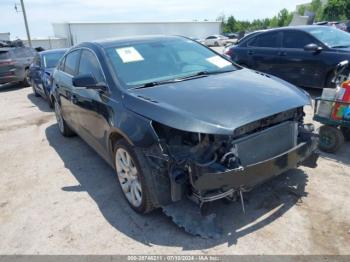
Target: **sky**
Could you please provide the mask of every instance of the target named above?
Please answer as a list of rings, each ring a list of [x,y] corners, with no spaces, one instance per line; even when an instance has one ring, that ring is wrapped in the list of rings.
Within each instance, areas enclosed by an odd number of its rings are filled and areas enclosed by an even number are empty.
[[[294,11],[297,4],[308,2],[307,0],[24,0],[26,9],[31,38],[53,36],[51,22],[96,22],[121,21],[125,22],[140,21],[189,21],[196,20],[200,21],[206,19],[213,22],[220,15],[224,14],[227,16],[234,15],[236,19],[249,20],[260,18],[271,17],[277,14],[279,10],[286,8],[291,11]],[[16,2],[20,7],[20,0],[0,0],[0,11],[1,17],[0,28],[0,32],[10,32],[13,39],[18,38],[26,39],[26,36],[22,13],[16,13],[14,7]]]

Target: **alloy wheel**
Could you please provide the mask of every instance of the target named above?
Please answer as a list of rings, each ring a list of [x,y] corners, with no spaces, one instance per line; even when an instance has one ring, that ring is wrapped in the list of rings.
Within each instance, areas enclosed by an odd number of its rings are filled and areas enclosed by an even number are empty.
[[[119,181],[124,194],[131,205],[135,207],[141,206],[142,202],[142,190],[137,168],[135,165],[133,160],[129,153],[123,148],[118,148],[115,155],[115,159],[116,169]]]

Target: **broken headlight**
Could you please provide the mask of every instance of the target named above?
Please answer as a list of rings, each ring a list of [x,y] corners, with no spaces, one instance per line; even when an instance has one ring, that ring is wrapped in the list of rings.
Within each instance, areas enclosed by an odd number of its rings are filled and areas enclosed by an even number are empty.
[[[151,123],[155,131],[159,138],[162,147],[173,161],[179,165],[187,165],[194,164],[201,167],[209,166],[215,164],[223,165],[227,168],[234,168],[236,158],[235,153],[237,150],[233,144],[231,143],[233,136],[228,136],[208,134],[189,132],[172,128],[156,122]]]

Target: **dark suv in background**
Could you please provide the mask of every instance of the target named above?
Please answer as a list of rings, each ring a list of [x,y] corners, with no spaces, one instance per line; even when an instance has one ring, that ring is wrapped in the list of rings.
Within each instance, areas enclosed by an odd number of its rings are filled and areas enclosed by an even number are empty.
[[[333,73],[336,65],[343,60],[350,60],[350,34],[333,27],[321,26],[300,26],[296,27],[289,27],[260,31],[249,35],[240,40],[238,44],[227,48],[224,52],[234,61],[241,65],[255,70],[274,75],[294,84],[298,86],[321,88],[326,87],[332,87]]]
[[[20,46],[15,45],[17,44],[7,43],[3,43],[3,41],[0,45],[0,84],[3,84],[13,82],[21,82],[25,86],[29,86],[29,79],[28,77],[29,67],[32,62],[36,52],[34,49],[28,47]]]

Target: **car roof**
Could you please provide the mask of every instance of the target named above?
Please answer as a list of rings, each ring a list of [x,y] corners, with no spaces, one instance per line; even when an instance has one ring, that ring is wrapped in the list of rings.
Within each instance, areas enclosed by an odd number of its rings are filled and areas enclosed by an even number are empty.
[[[100,46],[104,48],[112,47],[116,45],[120,45],[125,44],[131,45],[137,43],[150,42],[159,41],[163,41],[177,39],[184,39],[186,38],[182,36],[166,35],[142,35],[138,36],[122,37],[106,39],[92,41],[90,42],[84,42],[78,45],[78,46],[82,46],[92,44]]]
[[[293,30],[308,31],[305,29],[316,28],[325,28],[325,26],[319,25],[302,25],[300,26],[291,26],[275,28],[259,30],[252,32],[246,35],[242,38],[240,40],[238,43],[239,44],[244,42],[252,37],[265,33],[272,32],[277,32],[289,30]]]
[[[47,50],[39,52],[40,55],[43,55],[53,53],[58,53],[65,52],[69,49],[65,48],[61,48],[63,49],[57,49]]]
[[[291,26],[275,28],[263,30],[257,32],[257,33],[261,33],[277,31],[294,30],[299,30],[306,31],[306,29],[315,28],[325,28],[325,26],[319,25],[302,25],[298,26]]]

